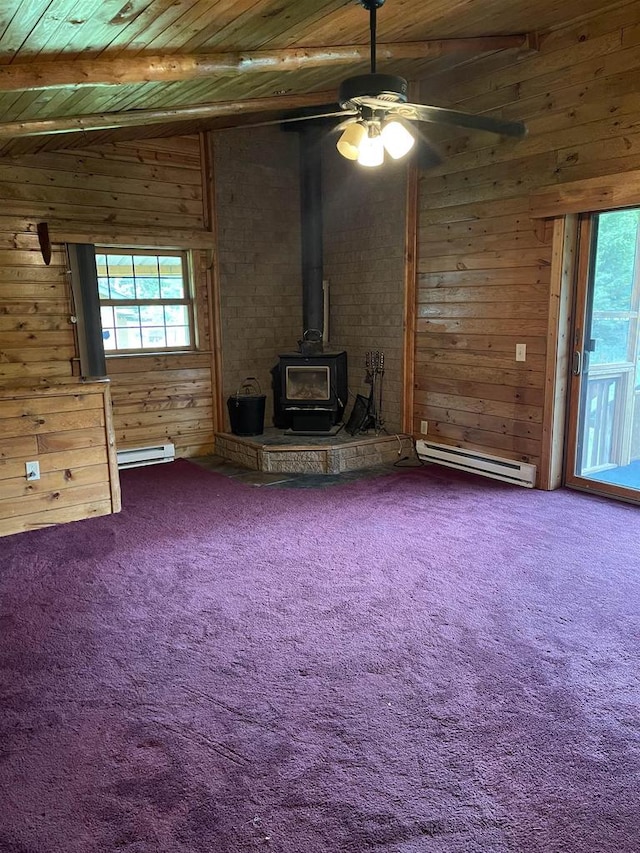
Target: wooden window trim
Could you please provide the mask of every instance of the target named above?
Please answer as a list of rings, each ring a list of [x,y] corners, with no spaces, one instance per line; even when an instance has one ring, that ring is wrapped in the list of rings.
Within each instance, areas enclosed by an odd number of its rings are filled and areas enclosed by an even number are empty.
[[[543,187],[530,195],[530,217],[535,218],[553,218],[570,214],[595,213],[638,206],[640,197],[640,169],[590,179]]]

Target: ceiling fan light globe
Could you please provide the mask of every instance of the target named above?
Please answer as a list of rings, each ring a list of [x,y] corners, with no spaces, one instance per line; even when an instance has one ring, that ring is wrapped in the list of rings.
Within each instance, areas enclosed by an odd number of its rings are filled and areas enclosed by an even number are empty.
[[[390,120],[384,124],[381,132],[381,136],[384,147],[390,156],[394,159],[399,159],[405,156],[413,147],[415,143],[415,138],[399,121]]]
[[[360,165],[367,167],[376,167],[382,165],[384,161],[384,145],[380,134],[373,135],[369,134],[362,141],[359,147],[359,151],[357,160]]]
[[[357,160],[361,143],[367,136],[367,130],[361,123],[353,123],[347,127],[340,137],[336,145],[337,149],[342,156],[350,160]]]

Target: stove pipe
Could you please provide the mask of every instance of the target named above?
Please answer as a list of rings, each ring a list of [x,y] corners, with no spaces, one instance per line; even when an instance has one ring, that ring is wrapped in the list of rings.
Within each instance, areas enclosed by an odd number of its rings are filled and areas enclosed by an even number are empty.
[[[321,152],[322,130],[307,126],[299,131],[300,154],[301,249],[302,282],[303,298],[303,331],[312,330],[324,331],[323,258],[322,180],[322,169]]]

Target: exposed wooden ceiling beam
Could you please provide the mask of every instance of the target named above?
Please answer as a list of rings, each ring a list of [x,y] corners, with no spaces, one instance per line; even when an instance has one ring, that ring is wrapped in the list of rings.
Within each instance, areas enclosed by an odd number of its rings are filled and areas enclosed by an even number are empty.
[[[120,112],[91,114],[0,123],[0,139],[14,138],[111,129],[177,122],[189,120],[201,120],[252,113],[271,112],[275,114],[301,108],[336,103],[336,91],[306,94],[249,99],[236,102],[221,102],[166,109],[133,110]]]
[[[36,90],[53,88],[87,86],[107,86],[153,82],[170,82],[192,80],[219,74],[236,74],[250,72],[291,71],[314,67],[337,65],[369,61],[369,45],[346,45],[331,47],[297,48],[226,53],[181,55],[158,55],[92,60],[85,59],[69,60],[61,59],[0,66],[0,91]],[[476,54],[512,48],[533,47],[534,39],[528,35],[515,35],[377,44],[377,57],[379,61],[417,59],[430,59],[455,52]]]

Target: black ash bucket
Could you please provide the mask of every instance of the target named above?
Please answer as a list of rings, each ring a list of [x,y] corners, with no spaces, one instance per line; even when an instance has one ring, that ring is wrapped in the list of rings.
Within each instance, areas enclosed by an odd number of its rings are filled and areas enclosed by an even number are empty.
[[[264,423],[266,395],[262,394],[258,380],[253,377],[247,377],[235,394],[228,398],[227,403],[232,434],[243,436],[259,435],[264,433]]]

